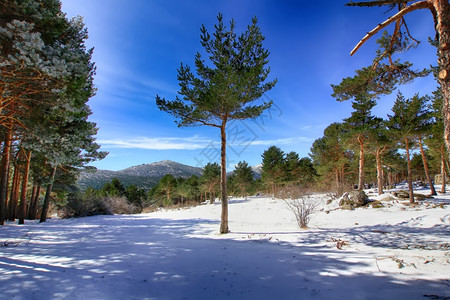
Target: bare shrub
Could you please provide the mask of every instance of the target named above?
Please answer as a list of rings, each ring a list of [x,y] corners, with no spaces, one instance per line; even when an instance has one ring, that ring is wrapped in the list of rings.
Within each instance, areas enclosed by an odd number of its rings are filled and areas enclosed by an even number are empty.
[[[318,204],[314,200],[306,189],[296,186],[292,186],[288,187],[285,187],[280,193],[281,198],[283,199],[287,206],[294,214],[299,228],[304,229],[308,228],[308,224],[310,220],[312,214],[316,212]]]
[[[61,218],[82,217],[98,215],[129,214],[137,213],[138,210],[135,206],[129,203],[125,197],[104,197],[96,195],[87,195],[83,196],[75,197],[69,199],[68,204],[59,211],[60,216]]]
[[[111,211],[115,214],[132,214],[136,212],[137,208],[133,205],[129,203],[125,197],[105,197],[104,202],[110,207]]]

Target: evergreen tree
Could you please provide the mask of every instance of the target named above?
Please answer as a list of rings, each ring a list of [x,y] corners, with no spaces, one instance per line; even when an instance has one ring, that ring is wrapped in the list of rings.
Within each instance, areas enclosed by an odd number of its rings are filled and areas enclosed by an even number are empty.
[[[270,193],[275,197],[278,185],[283,182],[284,164],[285,163],[284,152],[279,148],[275,146],[272,146],[263,152],[262,157],[262,169],[261,174],[262,180],[264,184],[270,187]]]
[[[346,131],[342,123],[333,123],[324,130],[324,136],[314,141],[314,142],[310,150],[310,156],[317,171],[324,182],[334,181],[336,190],[338,194],[342,194],[346,182],[345,177],[353,158],[353,152],[346,150],[343,146],[343,139],[346,133]]]
[[[442,180],[441,193],[446,193],[446,167],[448,154],[445,142],[442,138],[444,131],[444,121],[442,111],[442,93],[439,89],[433,93],[433,100],[429,108],[434,121],[431,128],[431,134],[425,139],[425,143],[428,147],[433,156],[439,157],[440,165],[440,172]]]
[[[228,211],[226,183],[226,129],[229,121],[234,120],[254,119],[271,106],[272,102],[266,102],[260,105],[251,105],[254,101],[260,99],[263,94],[274,86],[276,81],[266,82],[270,71],[266,66],[268,62],[269,52],[261,45],[264,39],[257,24],[256,17],[252,19],[252,23],[245,32],[238,36],[235,32],[235,24],[232,20],[228,29],[224,24],[222,15],[218,14],[214,35],[210,35],[205,27],[201,27],[201,43],[207,54],[210,62],[205,62],[200,53],[196,54],[195,61],[197,76],[193,73],[189,67],[182,64],[178,71],[178,78],[181,88],[179,94],[184,96],[170,102],[156,95],[156,102],[160,110],[165,111],[177,117],[179,126],[191,126],[204,125],[219,128],[221,135],[221,191],[222,209],[220,233],[228,233]]]
[[[247,197],[248,193],[250,192],[254,182],[254,172],[247,162],[243,161],[241,161],[235,166],[234,175],[235,184],[239,191],[239,195],[245,197]]]
[[[385,50],[381,53],[380,57],[386,57],[391,61],[390,66],[395,66],[392,62],[392,53],[401,51],[395,51],[396,46],[403,43],[402,49],[406,50],[411,47],[411,42],[419,43],[411,37],[410,32],[403,17],[407,14],[420,9],[426,9],[430,11],[433,18],[437,41],[438,71],[437,78],[441,88],[443,99],[444,133],[444,138],[448,149],[450,149],[450,46],[450,21],[450,5],[448,0],[399,1],[393,0],[375,0],[373,1],[360,1],[347,3],[348,6],[357,6],[364,7],[383,6],[398,7],[398,12],[383,22],[377,25],[374,29],[367,33],[351,52],[351,56],[369,39],[390,24],[395,23],[393,32],[389,39],[385,39]],[[381,75],[387,77],[385,74],[393,73],[394,67],[386,71],[381,71]]]
[[[347,135],[350,140],[358,142],[359,148],[359,164],[358,189],[361,190],[364,188],[365,180],[364,176],[365,174],[365,153],[367,141],[373,137],[377,129],[376,125],[380,122],[376,117],[371,114],[371,110],[376,104],[375,100],[370,98],[368,95],[360,94],[355,97],[355,99],[352,104],[354,110],[349,118],[344,119],[344,125],[348,131]]]
[[[26,164],[22,171],[22,187],[19,223],[23,223],[29,170],[40,171],[41,175],[33,174],[39,184],[47,183],[47,191],[41,216],[41,221],[45,221],[48,206],[55,176],[65,180],[69,184],[74,181],[84,165],[94,160],[103,158],[106,154],[100,150],[93,137],[97,131],[96,125],[86,120],[91,113],[86,101],[94,95],[93,76],[95,68],[91,61],[92,51],[85,48],[84,42],[88,35],[80,17],[69,21],[61,11],[61,3],[57,0],[49,0],[36,5],[35,1],[29,0],[18,1],[8,0],[0,3],[0,10],[9,12],[0,18],[0,40],[2,44],[0,51],[1,60],[0,67],[2,78],[0,82],[0,125],[5,132],[5,141],[3,145],[0,191],[0,222],[3,223],[4,208],[9,177],[8,173],[12,136],[17,137],[17,143],[25,154]],[[43,164],[37,168],[36,164]]]
[[[312,186],[315,182],[318,175],[316,169],[314,168],[312,160],[308,157],[304,157],[299,160],[298,165],[299,171],[299,181],[300,185],[304,187],[308,187]]]
[[[176,180],[173,175],[169,174],[167,174],[161,178],[158,184],[158,186],[159,190],[165,194],[164,206],[167,206],[172,204],[173,191],[175,190],[176,186]]]
[[[203,170],[203,174],[201,179],[205,186],[210,196],[210,204],[214,203],[215,198],[215,194],[220,183],[221,174],[221,170],[219,164],[215,163],[210,163],[206,164]]]
[[[430,120],[428,112],[425,105],[426,105],[427,97],[420,97],[416,94],[413,98],[407,99],[399,92],[396,100],[392,109],[393,115],[389,115],[388,125],[390,132],[400,140],[401,147],[405,149],[406,153],[407,168],[409,192],[410,192],[410,202],[414,204],[414,199],[412,179],[412,173],[410,153],[410,149],[412,145],[414,137],[421,131],[423,127],[427,126]]]

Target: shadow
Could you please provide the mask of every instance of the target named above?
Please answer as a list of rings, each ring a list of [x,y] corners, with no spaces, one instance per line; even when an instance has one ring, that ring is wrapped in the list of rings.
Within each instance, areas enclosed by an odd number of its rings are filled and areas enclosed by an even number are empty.
[[[313,245],[314,241],[332,233],[325,229],[308,232],[299,232],[299,238],[309,242],[303,244],[239,241],[232,240],[222,236],[211,236],[211,227],[218,228],[219,222],[214,220],[194,219],[175,220],[153,218],[147,215],[130,216],[99,216],[67,220],[53,220],[46,224],[27,225],[23,231],[32,234],[32,238],[19,243],[17,247],[0,247],[0,298],[13,299],[307,299],[311,298],[324,299],[338,298],[367,299],[418,299],[426,295],[449,296],[449,282],[406,278],[402,281],[388,274],[377,272],[374,261],[356,252],[346,251],[346,255],[334,248]],[[15,226],[4,226],[0,232],[0,241],[13,236],[20,241]]]

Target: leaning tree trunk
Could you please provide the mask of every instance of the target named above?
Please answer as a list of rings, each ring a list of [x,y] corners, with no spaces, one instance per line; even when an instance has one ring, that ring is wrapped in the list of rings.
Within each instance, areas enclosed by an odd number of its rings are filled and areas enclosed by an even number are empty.
[[[405,139],[405,144],[407,163],[407,178],[409,191],[410,199],[410,203],[414,203],[414,195],[412,179],[412,170],[410,157],[409,144],[408,146],[409,141],[407,137]]]
[[[364,138],[360,136],[358,136],[358,142],[360,146],[359,166],[358,187],[358,190],[363,190],[364,188]]]
[[[50,182],[47,187],[46,194],[45,196],[43,205],[40,219],[40,223],[45,222],[47,217],[48,210],[50,201],[50,195],[52,191],[54,180],[57,168],[57,166],[56,166],[52,168],[52,169],[50,177]]]
[[[22,188],[20,200],[19,213],[19,220],[18,224],[24,224],[26,215],[27,206],[26,204],[27,200],[26,195],[27,197],[27,189],[29,174],[31,162],[31,150],[27,151],[25,156],[26,164],[23,172],[22,184]]]
[[[228,223],[228,203],[226,185],[226,135],[225,126],[226,122],[224,122],[220,129],[221,129],[221,197],[222,207],[221,220],[220,233],[225,234],[229,232]]]
[[[12,134],[12,130],[8,128],[3,146],[2,159],[1,163],[0,176],[0,225],[4,225],[5,216],[6,210],[6,206],[8,191],[9,174],[10,156],[11,144]]]
[[[422,158],[425,174],[431,190],[431,195],[437,195],[433,182],[431,178],[427,161],[425,153],[423,147],[422,140],[420,139],[418,140],[419,144]]]

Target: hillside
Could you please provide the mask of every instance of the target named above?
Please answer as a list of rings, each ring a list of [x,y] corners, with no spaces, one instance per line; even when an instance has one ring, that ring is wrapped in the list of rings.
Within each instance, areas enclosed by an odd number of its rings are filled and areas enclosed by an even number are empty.
[[[133,184],[141,188],[149,189],[157,183],[161,177],[167,174],[170,174],[176,177],[180,177],[187,178],[193,175],[200,176],[202,175],[202,168],[194,167],[168,160],[158,162],[133,166],[119,171],[99,170],[92,172],[85,172],[81,174],[78,184],[82,190],[91,187],[98,189],[102,187],[105,183],[110,182],[113,178],[117,178],[126,186]]]

